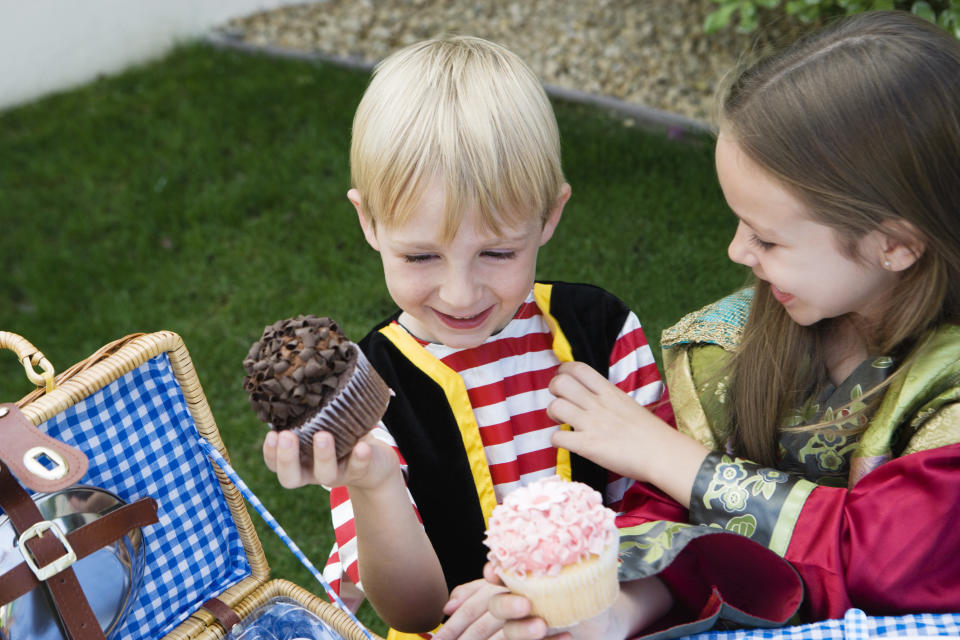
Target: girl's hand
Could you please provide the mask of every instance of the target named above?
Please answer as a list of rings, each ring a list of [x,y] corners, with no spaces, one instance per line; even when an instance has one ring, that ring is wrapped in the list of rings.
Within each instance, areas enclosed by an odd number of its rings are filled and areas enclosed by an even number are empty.
[[[506,592],[506,587],[482,579],[478,579],[473,581],[459,585],[452,590],[450,597],[442,612],[449,617],[435,636],[435,640],[483,640],[493,638],[503,638],[501,631],[504,621],[489,614],[488,604],[492,596]]]
[[[649,448],[651,434],[661,429],[673,430],[672,428],[588,365],[578,362],[562,363],[548,389],[557,397],[548,407],[548,413],[553,419],[571,426],[574,431],[559,431],[553,435],[553,444],[579,454],[620,475],[644,480],[649,466],[643,462],[646,456],[662,454]]]
[[[557,430],[551,438],[552,445],[570,450],[620,475],[655,484],[681,504],[688,507],[694,480],[709,450],[697,441],[678,431],[655,415],[586,364],[577,362],[562,363],[548,388],[556,397],[548,407],[548,413],[553,419],[571,426],[573,431]]]
[[[263,455],[266,466],[277,475],[279,483],[286,488],[294,488],[310,484],[320,484],[328,487],[345,486],[361,489],[374,489],[380,486],[399,470],[398,458],[391,447],[368,434],[359,441],[349,456],[338,463],[336,457],[333,436],[326,431],[318,431],[314,436],[312,465],[301,461],[298,436],[292,431],[271,432],[267,434],[263,446]]]

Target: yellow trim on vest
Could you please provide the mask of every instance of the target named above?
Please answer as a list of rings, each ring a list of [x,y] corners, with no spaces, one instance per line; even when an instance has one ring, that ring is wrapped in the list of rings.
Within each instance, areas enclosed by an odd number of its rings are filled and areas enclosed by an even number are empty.
[[[486,526],[493,509],[497,503],[492,480],[475,416],[462,378],[455,372],[429,353],[408,333],[395,323],[389,323],[380,330],[411,362],[425,373],[441,387],[458,425],[467,455]]]
[[[429,634],[409,633],[400,632],[390,627],[387,634],[386,640],[422,640],[431,636]],[[438,632],[442,625],[434,629],[430,634],[434,634]]]
[[[569,362],[573,361],[572,349],[557,321],[550,313],[550,304],[553,284],[534,283],[534,296],[535,302],[543,315],[553,336],[553,343],[552,347],[555,354],[561,362]],[[569,482],[572,478],[572,471],[569,450],[558,448],[557,453],[556,474]],[[570,430],[569,424],[561,424],[560,429]]]
[[[458,374],[432,355],[414,338],[405,330],[395,323],[391,322],[379,330],[386,337],[416,366],[425,373],[441,387],[460,430],[484,519],[486,526],[493,509],[497,503],[491,476],[479,430],[468,394],[462,379]],[[572,349],[558,322],[550,313],[552,284],[534,283],[534,298],[553,336],[552,350],[561,362],[573,361]],[[557,448],[556,474],[568,481],[573,477],[569,450]],[[569,425],[563,424],[559,428],[570,430]]]

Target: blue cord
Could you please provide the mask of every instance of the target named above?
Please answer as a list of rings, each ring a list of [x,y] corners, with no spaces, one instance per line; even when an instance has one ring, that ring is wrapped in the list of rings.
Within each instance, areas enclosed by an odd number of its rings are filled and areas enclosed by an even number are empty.
[[[208,441],[201,436],[198,441],[205,454],[215,462],[237,488],[243,496],[300,561],[321,584],[329,597],[361,630],[368,639],[373,640],[371,634],[349,609],[306,556],[299,548],[257,497],[243,481],[217,449]]]

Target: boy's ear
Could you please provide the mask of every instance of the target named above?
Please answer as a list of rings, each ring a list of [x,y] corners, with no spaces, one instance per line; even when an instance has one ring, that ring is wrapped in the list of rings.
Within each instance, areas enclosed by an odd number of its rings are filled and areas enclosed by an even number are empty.
[[[903,219],[888,221],[881,224],[881,231],[883,235],[882,259],[884,267],[891,271],[899,272],[911,267],[923,254],[925,250],[925,242],[921,234],[914,225]]]
[[[539,245],[542,246],[548,242],[552,236],[561,218],[564,206],[571,196],[572,190],[568,183],[564,183],[561,187],[560,192],[554,204],[549,213],[542,230]]]
[[[361,197],[357,189],[351,188],[347,194],[347,198],[355,208],[357,212],[359,221],[366,240],[371,247],[376,251],[380,251],[379,245],[373,223],[365,214],[363,210]]]

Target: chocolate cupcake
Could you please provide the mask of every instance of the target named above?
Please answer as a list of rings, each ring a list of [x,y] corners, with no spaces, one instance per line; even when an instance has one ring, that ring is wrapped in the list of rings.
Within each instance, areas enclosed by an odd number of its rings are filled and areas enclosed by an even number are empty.
[[[342,459],[348,455],[358,440],[376,425],[385,411],[391,391],[357,346],[346,337],[333,319],[311,315],[300,315],[293,318],[284,319],[266,327],[260,339],[252,345],[243,363],[246,374],[242,386],[248,393],[251,406],[259,418],[275,430],[295,430],[299,435],[301,455],[305,461],[312,460],[312,440],[316,430],[322,429],[333,433],[337,458]]]

